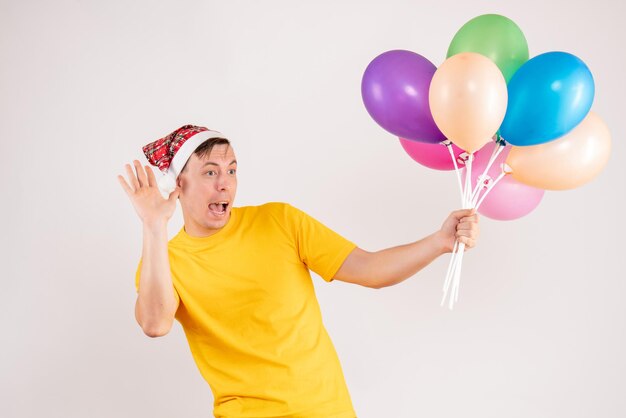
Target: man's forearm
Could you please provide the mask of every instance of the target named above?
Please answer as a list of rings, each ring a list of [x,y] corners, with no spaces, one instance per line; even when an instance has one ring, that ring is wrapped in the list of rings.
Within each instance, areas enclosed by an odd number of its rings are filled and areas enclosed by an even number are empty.
[[[136,317],[144,332],[150,336],[158,336],[165,335],[171,327],[178,304],[178,300],[173,286],[168,255],[167,242],[167,222],[143,224],[143,245],[139,292],[136,305]]]
[[[425,267],[438,257],[446,252],[445,248],[436,232],[418,241],[412,243],[385,249],[371,253],[367,264],[370,278],[371,287],[380,288],[394,285],[401,282],[410,277]]]

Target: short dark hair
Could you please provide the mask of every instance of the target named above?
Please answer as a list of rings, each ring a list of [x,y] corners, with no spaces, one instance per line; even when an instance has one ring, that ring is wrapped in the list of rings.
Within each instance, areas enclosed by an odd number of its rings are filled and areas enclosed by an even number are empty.
[[[225,138],[217,137],[219,138],[210,138],[203,142],[197,147],[193,153],[195,155],[199,158],[201,158],[209,156],[213,148],[218,145],[227,145],[229,148],[231,145],[229,140]],[[188,160],[183,167],[181,173],[185,170]]]

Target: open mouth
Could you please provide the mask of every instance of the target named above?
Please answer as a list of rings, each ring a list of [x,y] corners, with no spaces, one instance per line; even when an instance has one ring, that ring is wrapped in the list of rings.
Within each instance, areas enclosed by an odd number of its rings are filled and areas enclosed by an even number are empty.
[[[228,201],[220,201],[218,202],[210,203],[208,207],[210,212],[216,216],[224,216],[226,213],[229,203]]]

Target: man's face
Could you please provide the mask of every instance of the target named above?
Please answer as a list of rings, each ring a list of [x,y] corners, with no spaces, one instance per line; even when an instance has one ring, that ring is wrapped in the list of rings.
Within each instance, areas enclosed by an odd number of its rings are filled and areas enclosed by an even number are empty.
[[[185,225],[185,229],[191,236],[208,236],[215,233],[227,224],[235,196],[237,185],[236,171],[237,167],[235,155],[231,146],[223,144],[214,146],[209,155],[200,159],[194,154],[190,157],[185,168],[176,181],[181,188],[179,199],[181,203]]]

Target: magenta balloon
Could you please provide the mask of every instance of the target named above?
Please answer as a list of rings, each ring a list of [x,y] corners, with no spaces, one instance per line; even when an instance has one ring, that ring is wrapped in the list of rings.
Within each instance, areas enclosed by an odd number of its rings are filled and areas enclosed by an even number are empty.
[[[362,98],[366,108],[371,117],[383,128],[396,136],[426,143],[438,143],[446,139],[434,122],[429,105],[429,86],[436,68],[429,60],[414,52],[403,50],[392,50],[379,55],[368,65],[363,76],[361,87]]]
[[[415,141],[400,138],[400,143],[407,154],[415,161],[422,165],[432,169],[441,170],[454,170],[454,164],[447,147],[441,144],[434,144]],[[457,160],[457,164],[462,168],[465,165],[462,161],[462,155],[467,153],[452,143],[453,152]]]
[[[495,220],[512,220],[520,218],[532,212],[540,203],[544,194],[544,190],[528,186],[517,181],[511,175],[507,175],[498,182],[483,201],[478,211],[482,215]],[[482,148],[476,155],[472,165],[472,182],[474,188],[478,177],[483,172],[486,167],[496,145],[495,142],[490,142]],[[496,179],[501,172],[501,164],[505,162],[511,146],[507,145],[505,149],[501,152],[490,169],[487,174],[492,179]]]

